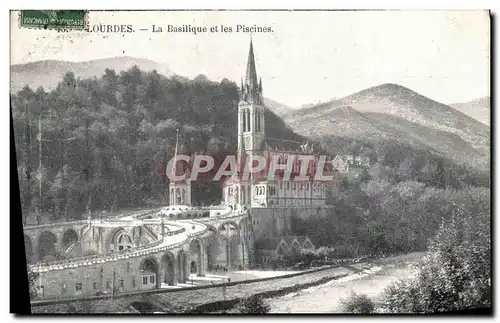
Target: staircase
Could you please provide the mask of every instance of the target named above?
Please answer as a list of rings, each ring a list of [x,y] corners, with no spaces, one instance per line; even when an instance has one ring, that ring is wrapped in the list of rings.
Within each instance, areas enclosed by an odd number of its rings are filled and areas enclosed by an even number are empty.
[[[157,235],[154,231],[150,226],[145,224],[142,227],[144,230],[149,236],[152,240],[153,241],[159,240]]]
[[[64,251],[65,255],[67,255],[72,251],[79,245],[81,245],[81,241],[82,241],[84,237],[90,233],[92,229],[92,227],[88,227],[84,232],[78,241],[72,244],[65,250]]]

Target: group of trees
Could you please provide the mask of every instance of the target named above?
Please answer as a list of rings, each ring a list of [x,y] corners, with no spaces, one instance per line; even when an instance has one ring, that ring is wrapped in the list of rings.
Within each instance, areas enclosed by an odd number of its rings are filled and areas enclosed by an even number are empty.
[[[118,74],[108,69],[102,77],[90,79],[77,79],[70,71],[53,91],[46,92],[42,87],[34,91],[27,86],[17,93],[11,95],[12,112],[14,125],[18,172],[23,210],[25,214],[38,208],[50,215],[51,219],[63,217],[78,218],[87,211],[104,210],[146,206],[153,203],[164,204],[168,201],[168,183],[165,173],[166,166],[174,151],[176,136],[178,128],[183,151],[189,153],[234,154],[236,149],[238,89],[236,84],[225,79],[220,82],[212,82],[202,75],[190,80],[179,77],[165,78],[154,71],[146,73],[135,67]],[[208,180],[194,183],[192,199],[209,204],[219,202],[221,195],[220,184]],[[266,116],[268,135],[275,138],[298,140],[303,139],[291,131],[275,114],[268,110]],[[41,170],[41,195],[39,185],[39,170]],[[42,136],[41,145],[39,139],[40,131]]]
[[[335,257],[356,257],[362,255],[374,255],[426,250],[429,239],[433,237],[443,220],[448,220],[454,210],[460,207],[467,216],[473,216],[490,213],[490,192],[488,188],[472,186],[461,189],[446,188],[442,189],[426,186],[422,183],[414,181],[406,181],[393,184],[388,182],[372,179],[366,182],[346,188],[338,188],[333,195],[332,200],[333,207],[327,217],[320,217],[314,216],[307,220],[296,217],[291,219],[292,231],[299,235],[308,235],[316,246],[328,246],[332,248],[331,254]]]
[[[369,313],[375,311],[389,313],[430,313],[477,309],[491,307],[491,230],[489,224],[491,220],[490,214],[480,213],[474,216],[468,214],[460,207],[456,207],[449,219],[442,222],[436,235],[431,239],[428,255],[422,260],[420,269],[416,276],[398,281],[385,289],[376,305],[365,295],[353,295],[348,299],[344,301],[344,311],[354,313]]]

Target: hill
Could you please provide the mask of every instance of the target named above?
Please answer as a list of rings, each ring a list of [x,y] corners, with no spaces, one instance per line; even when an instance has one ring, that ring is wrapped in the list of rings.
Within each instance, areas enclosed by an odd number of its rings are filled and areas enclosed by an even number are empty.
[[[46,90],[51,90],[55,88],[66,72],[71,71],[79,78],[86,78],[99,77],[103,75],[106,69],[111,69],[117,72],[127,70],[135,65],[139,66],[141,70],[146,71],[157,70],[158,73],[167,76],[174,75],[168,65],[159,63],[146,59],[124,56],[126,57],[115,57],[81,62],[77,62],[50,60],[37,61],[32,63],[10,65],[11,76],[10,87],[12,93],[19,91],[26,85],[30,86],[33,90],[41,86]]]
[[[264,98],[264,102],[265,106],[275,113],[277,115],[281,117],[294,111],[296,108],[291,107],[276,101],[269,98]]]
[[[490,131],[488,126],[448,106],[430,99],[402,86],[395,84],[385,84],[364,90],[341,99],[335,100],[312,107],[298,110],[286,116],[285,121],[296,131],[301,134],[309,134],[313,128],[315,136],[340,135],[354,138],[383,140],[391,137],[416,146],[431,148],[450,158],[462,160],[466,158],[475,159],[476,155],[485,156],[489,150],[489,139]]]
[[[490,97],[484,97],[471,101],[467,102],[450,104],[450,106],[459,111],[485,124],[489,126],[490,124]]]

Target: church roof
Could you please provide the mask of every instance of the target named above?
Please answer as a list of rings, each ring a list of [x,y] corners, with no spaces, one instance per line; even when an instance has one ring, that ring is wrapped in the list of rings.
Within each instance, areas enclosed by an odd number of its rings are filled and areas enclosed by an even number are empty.
[[[310,148],[312,148],[312,145],[304,142],[299,142],[295,141],[278,139],[274,138],[265,138],[261,145],[261,150],[292,152],[303,153],[311,153]]]

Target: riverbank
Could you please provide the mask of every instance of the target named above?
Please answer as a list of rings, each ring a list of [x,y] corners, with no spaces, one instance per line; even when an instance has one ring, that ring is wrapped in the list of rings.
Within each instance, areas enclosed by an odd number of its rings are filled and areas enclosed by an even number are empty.
[[[341,300],[348,297],[353,292],[360,294],[365,294],[375,302],[379,301],[382,291],[387,287],[398,280],[408,278],[415,274],[418,270],[420,261],[421,261],[425,253],[413,253],[409,254],[370,261],[370,268],[366,268],[361,271],[321,285],[301,290],[295,293],[288,294],[281,297],[271,298],[266,300],[271,306],[271,313],[342,313]]]

